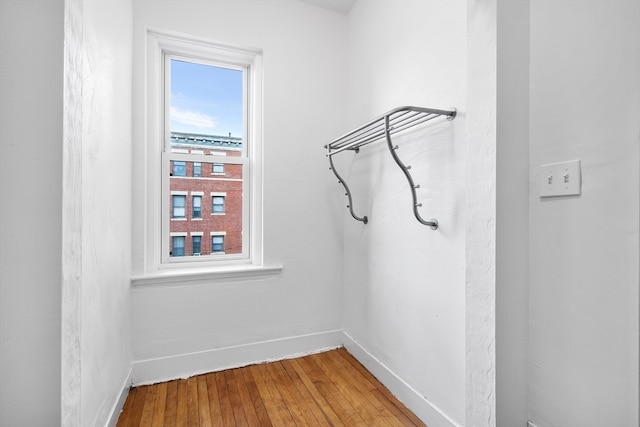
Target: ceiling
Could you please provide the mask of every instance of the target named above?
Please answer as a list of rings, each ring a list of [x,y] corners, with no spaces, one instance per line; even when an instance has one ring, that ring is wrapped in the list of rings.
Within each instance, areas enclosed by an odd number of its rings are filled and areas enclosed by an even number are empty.
[[[319,7],[346,15],[350,10],[357,0],[299,0],[306,3]]]

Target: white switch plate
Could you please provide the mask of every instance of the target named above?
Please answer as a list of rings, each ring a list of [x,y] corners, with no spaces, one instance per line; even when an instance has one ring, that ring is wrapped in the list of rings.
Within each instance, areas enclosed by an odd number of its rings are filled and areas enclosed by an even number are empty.
[[[544,164],[540,165],[540,197],[548,197],[578,195],[581,195],[581,169],[580,160],[573,160],[564,162]]]

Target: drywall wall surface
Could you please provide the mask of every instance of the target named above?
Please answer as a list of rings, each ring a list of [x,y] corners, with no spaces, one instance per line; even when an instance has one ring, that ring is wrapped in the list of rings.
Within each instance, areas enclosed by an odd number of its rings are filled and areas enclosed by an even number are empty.
[[[79,426],[81,422],[82,369],[81,365],[82,291],[82,150],[83,130],[82,126],[83,36],[82,2],[78,1],[65,2],[64,31],[64,60],[63,121],[62,166],[62,261],[61,330],[61,351],[62,355],[61,372],[61,425],[66,426]]]
[[[81,370],[81,426],[106,425],[127,383],[132,358],[131,353],[130,280],[131,274],[131,161],[132,25],[132,9],[130,1],[108,2],[88,0],[82,2],[82,82],[81,199],[81,246],[81,326],[80,330]]]
[[[296,1],[162,1],[135,1],[134,6],[134,110],[135,159],[144,159],[144,66],[146,28],[176,32],[225,44],[262,49],[264,65],[263,93],[264,191],[264,256],[266,265],[280,264],[284,266],[281,274],[256,280],[230,279],[156,286],[135,286],[132,291],[134,360],[138,362],[160,358],[166,358],[341,329],[341,231],[342,218],[337,206],[341,193],[333,184],[323,146],[334,136],[343,121],[346,17]],[[134,247],[143,227],[144,213],[140,203],[141,191],[139,170],[134,170]],[[142,257],[137,250],[134,254],[134,275],[142,275]]]
[[[392,160],[384,141],[364,147],[358,154],[345,153],[340,165],[343,176],[351,187],[356,214],[370,217],[367,225],[351,219],[343,203],[344,227],[344,329],[360,346],[414,390],[423,404],[411,407],[429,425],[461,425],[465,418],[465,194],[466,141],[465,137],[466,59],[466,4],[462,2],[411,2],[377,1],[356,3],[349,14],[349,64],[348,119],[338,136],[397,106],[412,105],[436,108],[458,107],[459,115],[454,121],[435,120],[396,139],[399,156],[410,166],[422,206],[419,210],[425,218],[436,218],[441,225],[437,231],[419,223],[413,215],[410,188],[402,172]]]
[[[639,221],[640,55],[640,3],[633,1],[531,2],[531,50],[530,159],[531,163],[530,290],[530,417],[538,426],[609,426],[634,427],[638,425],[638,305]],[[562,161],[580,158],[582,169],[582,195],[544,199],[539,197],[539,164]]]
[[[467,166],[466,204],[467,212],[465,239],[465,313],[465,425],[477,427],[496,427],[496,421],[496,291],[496,268],[497,206],[496,193],[498,82],[497,68],[498,63],[497,15],[498,1],[468,1],[467,40],[467,133],[469,144]]]
[[[63,57],[63,37],[64,5],[62,1],[4,1],[0,2],[0,131],[0,210],[0,426],[60,425],[60,370],[61,224]]]
[[[528,325],[529,191],[529,1],[498,1],[497,5],[496,36],[497,41],[496,60],[497,99],[496,116],[496,201],[496,242],[495,329],[496,375],[495,382],[496,426],[526,426],[528,417]]]

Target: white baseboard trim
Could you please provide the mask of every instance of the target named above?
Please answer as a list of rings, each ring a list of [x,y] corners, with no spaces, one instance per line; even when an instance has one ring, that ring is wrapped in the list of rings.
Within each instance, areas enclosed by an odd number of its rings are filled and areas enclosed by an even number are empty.
[[[337,348],[343,346],[343,338],[342,329],[324,332],[259,342],[161,358],[136,361],[132,363],[132,384],[136,386],[189,377],[200,374],[245,366],[253,364],[298,357]]]
[[[118,420],[123,408],[130,389],[131,385],[132,370],[130,369],[128,374],[123,385],[118,399],[115,403],[108,421],[106,425],[108,427],[116,427]]]
[[[407,383],[394,373],[379,360],[364,348],[353,338],[347,333],[343,331],[343,343],[348,352],[352,355],[362,364],[409,409],[430,427],[462,427],[438,408],[421,395]]]

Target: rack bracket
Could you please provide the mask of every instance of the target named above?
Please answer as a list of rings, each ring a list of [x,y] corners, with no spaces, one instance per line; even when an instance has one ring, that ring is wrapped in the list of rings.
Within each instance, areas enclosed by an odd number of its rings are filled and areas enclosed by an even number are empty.
[[[351,150],[358,153],[361,147],[380,140],[386,140],[389,151],[392,157],[404,174],[409,184],[412,196],[414,215],[419,222],[435,230],[439,226],[437,219],[424,220],[417,209],[423,205],[418,203],[416,190],[420,185],[415,184],[409,171],[411,167],[404,164],[397,153],[399,147],[392,144],[392,135],[439,117],[444,117],[448,120],[453,120],[456,116],[457,112],[455,108],[448,110],[442,110],[411,106],[404,106],[393,109],[382,115],[325,145],[330,164],[330,168],[343,186],[345,190],[345,194],[348,198],[348,208],[352,217],[356,220],[368,224],[368,216],[358,216],[354,211],[351,191],[343,178],[337,171],[333,162],[333,156],[346,150]]]

